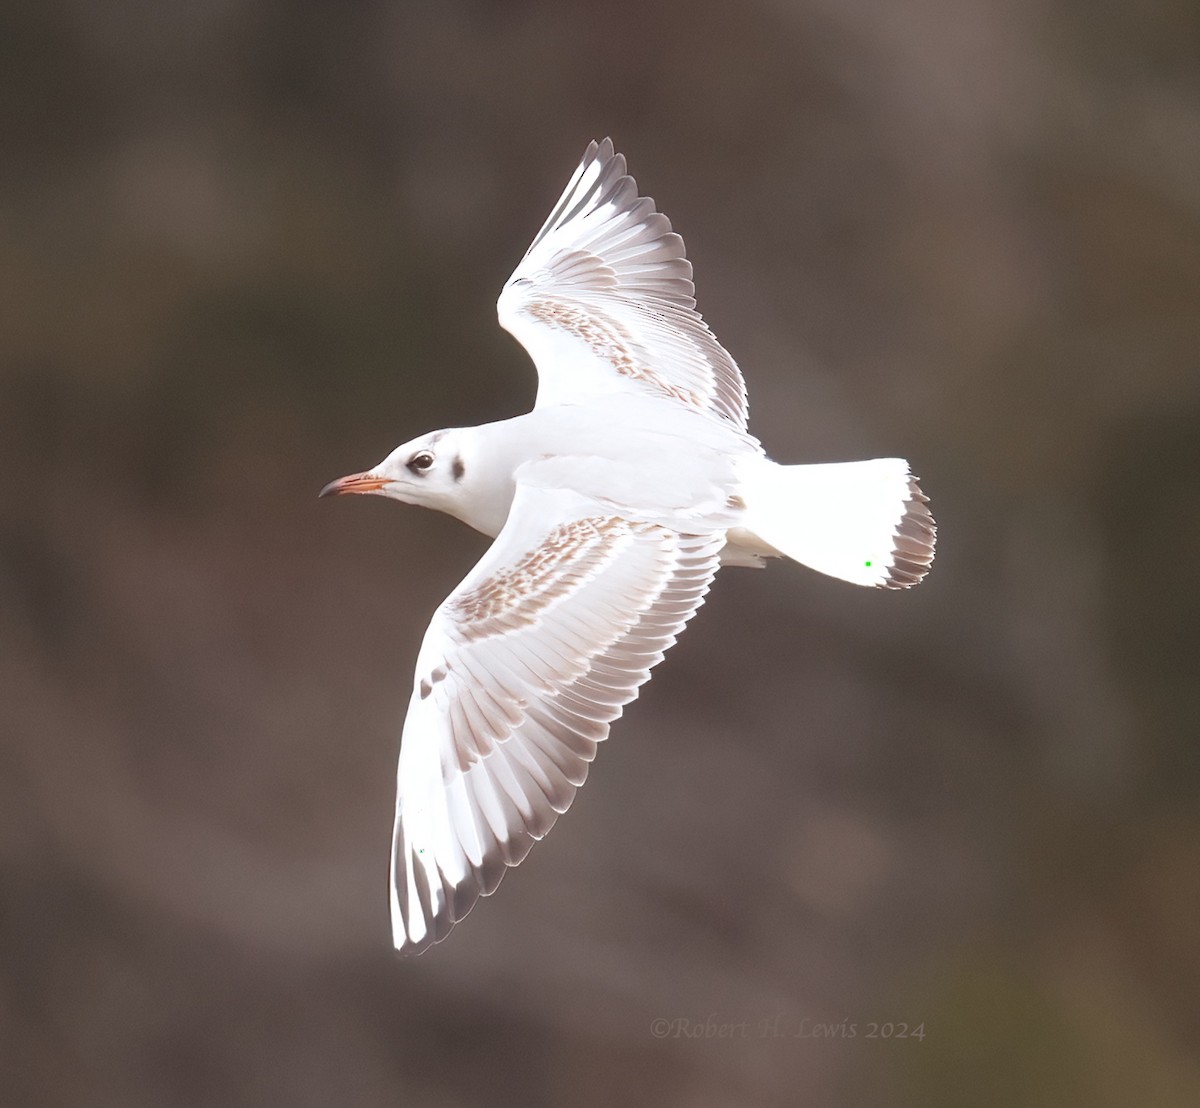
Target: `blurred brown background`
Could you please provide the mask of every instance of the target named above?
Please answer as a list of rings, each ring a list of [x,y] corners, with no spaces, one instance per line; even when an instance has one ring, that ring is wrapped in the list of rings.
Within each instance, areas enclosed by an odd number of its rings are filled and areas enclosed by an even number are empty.
[[[206,0],[17,0],[0,14],[0,942],[0,1103],[7,1105],[1192,1105],[1200,1103],[1200,593],[1200,10],[1192,0],[1123,4],[1078,0],[760,0],[754,3]],[[319,488],[428,428],[498,419],[529,407],[535,379],[523,353],[495,324],[494,299],[590,139],[607,134],[688,241],[704,313],[746,371],[754,430],[782,462],[907,455],[932,497],[942,536],[932,577],[912,595],[861,592],[790,565],[722,573],[709,603],[606,746],[572,812],[447,942],[414,962],[390,954],[385,885],[396,750],[417,647],[430,613],[485,546],[452,520],[376,500],[316,503]],[[867,1040],[869,1022],[924,1024],[924,1040]],[[857,1025],[854,1041],[799,1038],[806,1020]],[[731,1038],[686,1038],[685,1028],[744,1024]]]

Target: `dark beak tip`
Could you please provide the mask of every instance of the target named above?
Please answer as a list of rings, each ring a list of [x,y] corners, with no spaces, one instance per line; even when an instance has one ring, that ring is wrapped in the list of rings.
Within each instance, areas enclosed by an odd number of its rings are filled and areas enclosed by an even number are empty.
[[[337,487],[339,482],[336,480],[330,482],[322,488],[318,494],[318,500],[334,494],[337,492]]]

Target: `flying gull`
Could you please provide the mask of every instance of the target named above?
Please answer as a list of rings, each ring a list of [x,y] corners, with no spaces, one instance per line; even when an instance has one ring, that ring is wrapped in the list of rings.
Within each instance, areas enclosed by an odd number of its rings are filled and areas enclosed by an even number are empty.
[[[498,298],[499,322],[523,344],[538,368],[538,399],[529,414],[481,426],[434,431],[400,446],[374,468],[330,483],[320,494],[373,493],[447,512],[496,541],[436,611],[421,646],[400,748],[390,896],[394,944],[402,953],[417,953],[440,941],[567,810],[607,732],[701,604],[720,565],[758,566],[783,555],[831,576],[863,586],[904,590],[922,581],[934,558],[935,524],[904,459],[784,466],[772,462],[747,428],[747,396],[742,374],[695,309],[692,269],[681,238],[627,173],[625,160],[607,139],[591,143],[562,196]]]

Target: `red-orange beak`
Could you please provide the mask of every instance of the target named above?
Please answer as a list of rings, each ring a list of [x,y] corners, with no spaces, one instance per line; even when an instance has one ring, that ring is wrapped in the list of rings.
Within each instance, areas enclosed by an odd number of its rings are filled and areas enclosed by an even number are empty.
[[[331,482],[323,488],[319,494],[319,499],[331,495],[375,493],[381,491],[387,483],[387,479],[379,477],[367,472],[346,476]]]

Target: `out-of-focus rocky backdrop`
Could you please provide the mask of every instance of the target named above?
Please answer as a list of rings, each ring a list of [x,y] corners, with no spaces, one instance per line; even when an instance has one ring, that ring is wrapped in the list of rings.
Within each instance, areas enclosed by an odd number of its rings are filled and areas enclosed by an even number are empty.
[[[549,3],[454,0],[110,0],[15,0],[0,13],[0,1095],[4,1105],[948,1105],[1184,1106],[1200,1103],[1200,589],[1200,8],[1187,1],[969,0]],[[316,491],[426,429],[508,417],[533,401],[532,367],[494,320],[495,297],[590,139],[608,134],[687,240],[705,316],[745,369],[754,430],[782,462],[908,456],[932,497],[942,539],[932,576],[913,594],[866,593],[789,565],[723,573],[700,615],[604,748],[572,812],[448,941],[414,962],[392,957],[384,895],[395,759],[416,649],[431,612],[485,546],[451,520],[373,499],[317,503]],[[813,1039],[817,1023],[855,1026],[856,1038]]]

